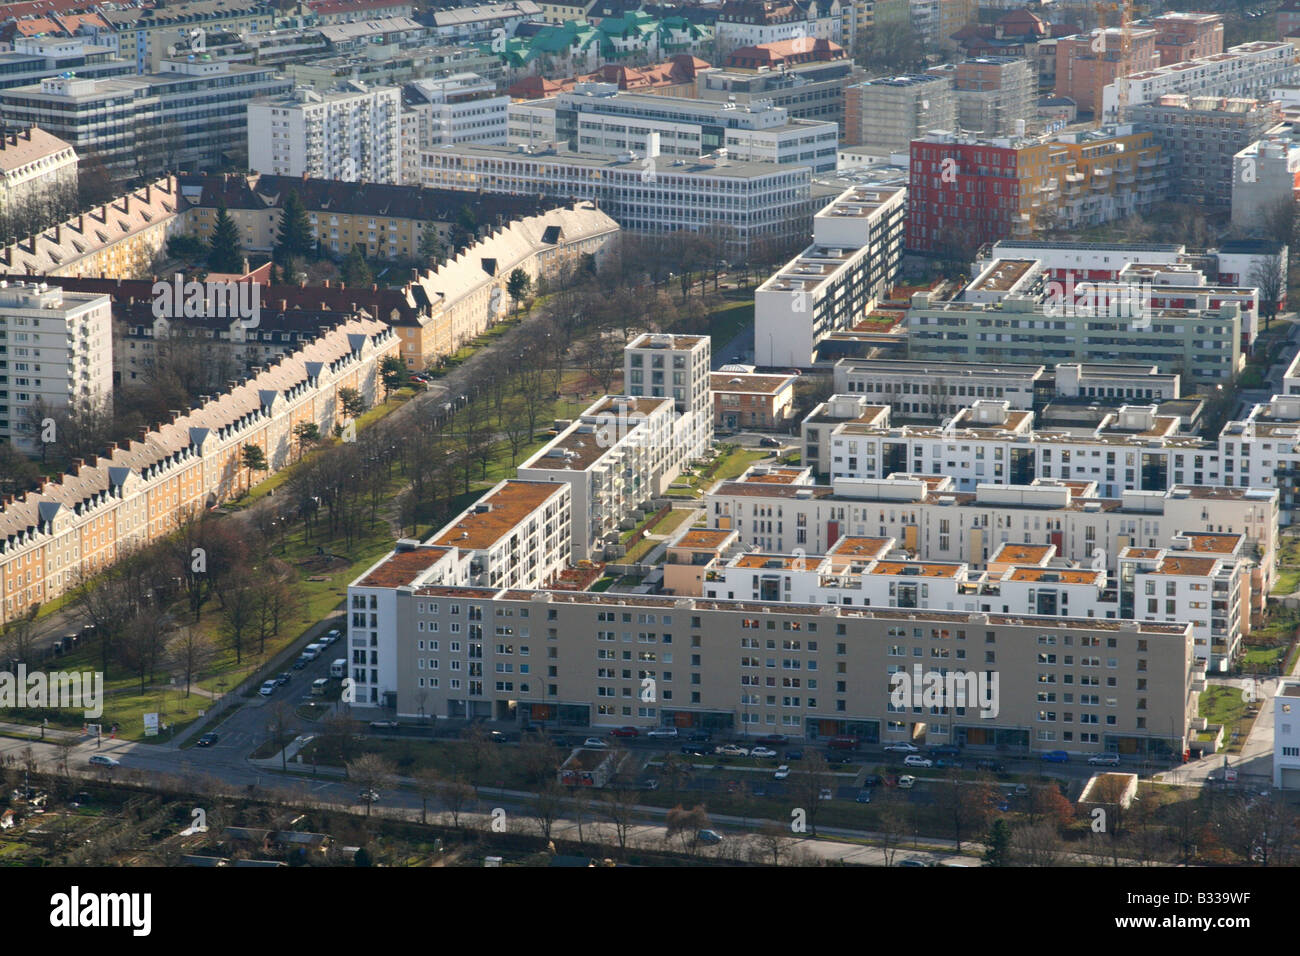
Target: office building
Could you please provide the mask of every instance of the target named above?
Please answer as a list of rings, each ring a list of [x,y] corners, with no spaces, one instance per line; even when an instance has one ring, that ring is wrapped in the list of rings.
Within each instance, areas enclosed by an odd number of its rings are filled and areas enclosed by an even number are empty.
[[[835,170],[838,129],[834,122],[791,119],[785,111],[762,99],[742,108],[736,103],[666,97],[650,94],[622,93],[612,84],[580,83],[570,93],[561,93],[552,99],[514,103],[509,106],[510,145],[540,147],[558,143],[586,154],[616,156],[632,153],[658,163],[681,159],[692,160],[718,153],[736,161],[808,166],[814,173]]]
[[[807,222],[824,200],[813,189],[809,167],[722,160],[676,161],[647,165],[644,158],[629,159],[553,149],[525,151],[510,148],[461,145],[431,151],[422,156],[423,185],[483,194],[532,195],[543,193],[596,202],[630,234],[667,235],[682,230],[713,234],[725,241],[728,259],[774,254],[806,237]]]
[[[164,61],[157,74],[105,79],[60,76],[42,80],[39,85],[0,90],[0,113],[8,125],[37,126],[69,143],[83,160],[96,156],[116,179],[123,181],[172,169],[192,170],[215,167],[236,157],[242,160],[248,139],[247,104],[255,98],[286,93],[291,84],[277,77],[273,68],[237,65],[198,57]]]

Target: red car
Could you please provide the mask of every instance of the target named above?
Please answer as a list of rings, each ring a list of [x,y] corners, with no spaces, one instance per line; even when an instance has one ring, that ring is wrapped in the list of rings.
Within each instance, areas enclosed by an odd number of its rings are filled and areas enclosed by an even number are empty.
[[[615,737],[626,738],[634,738],[640,736],[637,727],[627,726],[612,729],[610,735]]]

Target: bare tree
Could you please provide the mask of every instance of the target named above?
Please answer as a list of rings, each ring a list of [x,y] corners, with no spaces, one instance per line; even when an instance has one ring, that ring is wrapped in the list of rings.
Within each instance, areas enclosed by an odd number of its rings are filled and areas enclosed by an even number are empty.
[[[379,754],[364,754],[355,760],[346,764],[348,778],[359,784],[362,788],[363,800],[366,806],[366,817],[370,816],[373,803],[372,794],[390,787],[396,780],[396,766]]]
[[[1259,311],[1264,320],[1264,328],[1267,332],[1272,320],[1276,317],[1285,288],[1286,279],[1283,273],[1283,261],[1279,252],[1269,256],[1258,258],[1252,268],[1247,278],[1248,283],[1258,289],[1259,299]]]

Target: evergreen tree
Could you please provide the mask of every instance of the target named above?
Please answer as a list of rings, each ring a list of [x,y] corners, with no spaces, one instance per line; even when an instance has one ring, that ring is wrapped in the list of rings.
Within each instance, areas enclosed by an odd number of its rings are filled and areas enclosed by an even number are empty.
[[[221,273],[242,274],[243,261],[239,241],[238,227],[230,216],[225,206],[221,205],[218,210],[216,221],[210,241],[207,261],[210,270]]]
[[[273,252],[274,260],[285,264],[292,257],[307,257],[314,251],[314,243],[311,226],[306,209],[296,191],[291,190],[285,199]]]
[[[436,226],[427,222],[421,235],[418,253],[424,268],[435,268],[440,264],[445,252],[445,245],[438,233]]]
[[[366,286],[372,282],[373,274],[366,261],[359,244],[354,244],[341,266],[340,271],[343,282],[350,287]]]
[[[1010,865],[1010,852],[1011,830],[1006,821],[1002,819],[996,819],[993,824],[986,842],[986,849],[984,855],[984,862],[987,867],[1005,867]]]
[[[531,279],[522,268],[516,268],[510,273],[507,283],[507,291],[512,299],[516,315],[521,304],[527,298],[532,285]]]

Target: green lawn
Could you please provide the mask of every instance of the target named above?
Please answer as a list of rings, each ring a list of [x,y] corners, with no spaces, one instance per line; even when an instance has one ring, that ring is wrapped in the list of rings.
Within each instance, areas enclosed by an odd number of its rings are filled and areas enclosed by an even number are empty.
[[[1230,730],[1235,723],[1246,715],[1247,704],[1240,688],[1220,685],[1211,685],[1199,696],[1199,715],[1212,724],[1221,724]]]

